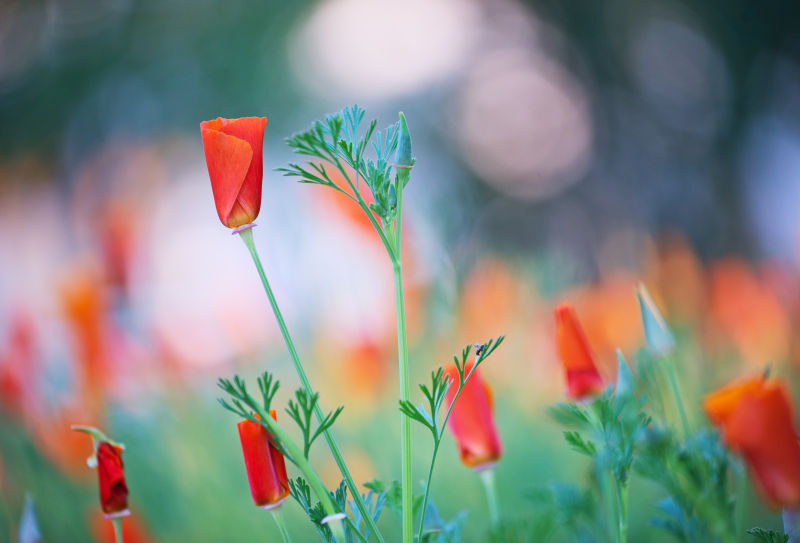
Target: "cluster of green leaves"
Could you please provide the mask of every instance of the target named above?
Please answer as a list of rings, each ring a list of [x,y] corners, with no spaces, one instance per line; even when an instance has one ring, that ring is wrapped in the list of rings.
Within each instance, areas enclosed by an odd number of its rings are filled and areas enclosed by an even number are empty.
[[[322,421],[312,433],[312,429],[315,407],[318,403],[319,397],[319,393],[315,392],[313,395],[309,396],[304,389],[298,389],[295,393],[295,400],[290,400],[288,404],[287,412],[300,428],[302,432],[304,442],[303,451],[305,458],[309,457],[310,448],[313,443],[324,431],[332,426],[344,408],[344,406],[340,406],[325,416]]]
[[[469,344],[461,350],[461,357],[454,356],[454,363],[458,376],[457,389],[443,419],[439,419],[439,412],[449,389],[453,383],[441,367],[431,373],[431,382],[430,386],[423,384],[418,385],[428,404],[427,410],[423,403],[416,407],[411,401],[399,401],[400,411],[416,421],[422,424],[431,431],[436,446],[443,437],[446,424],[456,400],[474,372],[500,345],[506,337],[501,335],[496,339],[489,339],[485,344],[475,344],[475,360],[471,367],[467,369],[467,361],[473,346]]]
[[[298,466],[301,460],[307,460],[311,445],[323,432],[333,424],[342,411],[342,406],[322,417],[322,422],[313,428],[313,414],[319,399],[319,393],[307,394],[304,389],[298,389],[295,393],[295,399],[289,401],[286,411],[299,427],[303,436],[302,458],[299,448],[289,445],[271,432],[273,443],[289,461]],[[245,419],[264,425],[269,430],[262,417],[268,417],[275,396],[280,385],[269,372],[265,372],[257,379],[262,403],[249,393],[245,381],[237,375],[232,380],[221,378],[217,384],[230,398],[218,398],[219,403],[226,409]],[[290,493],[306,513],[323,540],[329,543],[333,543],[335,539],[330,527],[323,521],[327,515],[324,505],[319,501],[312,500],[312,487],[302,476],[289,481]],[[362,541],[367,541],[369,536],[368,526],[364,527],[364,534],[360,530],[361,516],[357,507],[351,507],[356,522],[346,515],[344,525],[348,543],[354,542],[356,537]],[[326,491],[339,511],[343,512],[347,511],[347,483],[343,480],[337,489],[332,492],[319,486],[317,496],[323,496]],[[375,522],[380,512],[385,497],[370,493],[368,498],[376,502],[368,501],[367,506]],[[289,449],[296,451],[296,456],[292,455]]]
[[[637,473],[661,485],[669,494],[657,504],[661,516],[651,519],[651,524],[667,531],[680,541],[687,542],[701,541],[718,542],[737,541],[735,514],[735,501],[732,495],[732,459],[729,453],[720,443],[718,434],[713,431],[700,431],[683,440],[679,439],[671,429],[661,425],[653,425],[641,441],[642,452],[636,466]]]
[[[497,339],[491,338],[487,342],[475,344],[475,360],[468,368],[468,361],[473,345],[467,345],[462,349],[460,358],[454,355],[454,363],[458,377],[458,382],[446,375],[442,367],[431,373],[431,385],[420,384],[419,387],[428,404],[427,409],[422,401],[417,407],[410,401],[399,400],[399,408],[402,413],[423,425],[430,430],[433,440],[433,449],[428,476],[421,504],[418,536],[417,540],[424,541],[432,534],[440,534],[436,537],[443,537],[446,532],[442,523],[434,525],[428,522],[427,515],[430,510],[429,503],[431,481],[440,444],[443,438],[446,425],[456,401],[472,375],[477,369],[502,343],[506,336],[501,335]],[[453,384],[457,387],[450,403],[441,419],[439,414],[448,392]],[[451,526],[451,538],[460,533],[460,524],[457,522]],[[441,541],[450,541],[449,538]]]
[[[551,414],[560,422],[575,429],[563,431],[565,439],[572,449],[596,460],[601,469],[611,471],[615,479],[626,485],[640,439],[651,420],[643,409],[644,401],[635,394],[631,376],[625,361],[620,358],[617,387],[615,391],[611,386],[585,406],[572,402],[558,404]]]
[[[301,476],[289,481],[290,493],[310,519],[321,538],[327,543],[337,543],[331,530],[325,521],[326,513],[321,503],[312,499],[312,491],[307,482]],[[345,542],[338,543],[354,543],[358,541],[365,542],[369,540],[370,534],[368,526],[361,527],[362,519],[358,510],[353,502],[347,500],[347,484],[343,479],[335,490],[329,491],[329,495],[340,511],[346,511],[349,505],[351,511],[352,519],[348,516],[344,526]],[[386,492],[378,493],[372,491],[361,495],[375,523],[379,518],[386,500]]]
[[[747,533],[764,543],[789,543],[789,537],[787,534],[773,530],[769,530],[756,527],[747,530]]]
[[[291,162],[287,168],[278,169],[287,176],[297,177],[300,182],[324,185],[344,193],[369,213],[368,208],[380,217],[385,226],[395,219],[397,211],[398,191],[405,187],[397,185],[390,158],[397,147],[399,122],[392,124],[383,131],[376,130],[377,120],[371,120],[363,131],[361,126],[365,114],[364,110],[355,105],[334,114],[327,115],[324,120],[314,122],[308,130],[293,135],[287,139],[287,143],[297,153],[311,158],[306,167]],[[330,166],[335,167],[349,186],[349,191],[332,180],[328,172]],[[359,190],[360,179],[364,181],[371,193],[373,202],[369,204],[364,200]],[[366,152],[371,143],[376,158],[366,158]]]
[[[722,444],[718,432],[707,429],[678,433],[667,420],[670,405],[683,400],[665,394],[668,368],[661,367],[675,361],[640,353],[637,357],[637,379],[633,378],[621,356],[616,390],[609,389],[586,404],[561,403],[552,412],[555,419],[570,428],[564,431],[564,438],[572,449],[593,459],[595,467],[596,500],[602,500],[603,482],[601,473],[610,471],[616,481],[625,485],[632,471],[643,478],[655,482],[668,494],[655,505],[659,513],[648,523],[669,533],[677,540],[687,543],[700,541],[722,543],[738,541],[734,483],[744,468]],[[565,507],[559,524],[568,527],[574,540],[581,540],[581,526],[586,526],[585,510]],[[755,528],[747,532],[764,541],[785,541],[782,533]],[[545,493],[552,503],[558,503],[558,496]],[[658,417],[650,417],[649,410],[654,410]],[[605,498],[606,506],[611,507],[610,500]]]
[[[272,402],[280,386],[280,382],[276,380],[269,372],[264,372],[257,380],[262,402],[260,406],[255,403],[255,399],[248,392],[245,381],[237,375],[231,380],[222,378],[218,379],[218,387],[229,395],[230,399],[218,398],[219,403],[226,409],[241,417],[258,423],[262,422],[253,415],[262,407],[264,413],[270,413]],[[303,436],[303,455],[307,460],[312,443],[329,428],[334,424],[344,407],[340,406],[333,411],[324,416],[322,421],[314,430],[313,413],[319,399],[319,393],[309,396],[303,388],[295,390],[295,399],[288,402],[288,406],[285,411],[299,427]],[[294,463],[294,459],[282,449],[282,453]],[[280,440],[275,440],[276,444],[281,447]]]

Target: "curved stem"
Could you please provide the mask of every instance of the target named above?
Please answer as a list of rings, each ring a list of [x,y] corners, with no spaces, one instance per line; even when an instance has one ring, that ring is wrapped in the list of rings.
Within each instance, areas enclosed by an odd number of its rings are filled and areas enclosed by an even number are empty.
[[[282,335],[302,385],[310,397],[314,392],[303,367],[281,312],[267,278],[254,244],[251,228],[241,231],[240,235],[251,255],[268,298]],[[377,540],[381,543],[385,542],[361,496],[360,492],[350,473],[340,450],[329,429],[325,429],[323,434],[333,457],[346,483],[353,500],[362,516]],[[318,401],[314,408],[317,421],[323,422],[325,415]]]
[[[281,536],[284,543],[291,543],[291,538],[286,525],[282,511],[282,507],[277,507],[270,511],[274,520],[275,520],[279,532]]]
[[[427,506],[429,499],[432,477],[439,446],[438,441],[434,446],[426,483],[426,487],[421,506],[420,517],[417,540],[419,542],[423,541],[423,535]]]
[[[499,522],[499,509],[494,476],[494,469],[491,467],[482,470],[478,472],[486,494],[488,504],[488,508],[491,525],[494,528],[498,526]]]
[[[123,536],[121,522],[122,524],[122,517],[116,517],[111,519],[114,530],[115,538],[116,543],[123,543]]]

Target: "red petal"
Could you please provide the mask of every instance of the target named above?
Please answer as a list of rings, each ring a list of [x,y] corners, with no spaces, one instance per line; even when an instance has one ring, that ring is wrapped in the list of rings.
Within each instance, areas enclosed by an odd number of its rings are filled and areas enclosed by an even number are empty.
[[[229,218],[247,176],[253,156],[253,149],[248,141],[222,132],[222,119],[201,123],[201,132],[206,160],[214,198],[219,218],[224,225],[232,227]]]

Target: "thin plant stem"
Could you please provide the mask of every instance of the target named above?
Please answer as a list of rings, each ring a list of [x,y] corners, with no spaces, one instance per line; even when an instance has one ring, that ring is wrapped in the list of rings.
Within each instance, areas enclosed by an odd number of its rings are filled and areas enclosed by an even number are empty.
[[[487,500],[489,516],[491,525],[495,529],[499,523],[499,508],[495,484],[494,467],[490,467],[481,470],[478,474],[483,485]]]
[[[402,214],[402,187],[398,187],[397,194],[396,218],[394,228],[394,251],[388,252],[392,261],[395,291],[397,331],[398,353],[398,367],[400,386],[400,396],[402,401],[409,401],[410,397],[407,338],[404,297],[402,278],[401,236]],[[412,482],[410,417],[401,411],[401,471],[402,537],[403,543],[411,543],[413,539],[413,491]]]
[[[302,365],[300,359],[262,265],[260,258],[253,242],[252,228],[243,230],[239,234],[250,253],[268,298],[274,314],[302,385],[311,398],[314,392]],[[365,504],[358,488],[351,475],[340,450],[329,429],[325,429],[323,433],[332,455],[345,481],[353,500],[371,532],[380,543],[386,543]],[[318,421],[322,422],[325,416],[318,401],[315,406],[314,411]]]
[[[683,402],[677,378],[677,375],[675,367],[676,363],[673,357],[668,357],[663,361],[665,361],[667,377],[671,387],[674,400],[679,412],[685,436],[690,436],[690,426]]]
[[[278,528],[280,534],[284,543],[291,543],[291,538],[287,528],[283,514],[282,507],[280,506],[270,510],[273,518]]]
[[[425,522],[427,506],[429,500],[433,471],[439,447],[439,442],[435,442],[433,450],[426,484],[425,491],[421,505],[420,516],[417,541],[423,541],[424,524]]]
[[[617,543],[626,543],[627,539],[627,512],[628,506],[627,483],[620,481],[618,477],[613,476],[617,505]]]
[[[411,543],[413,536],[413,520],[411,454],[410,419],[407,415],[401,413],[401,436],[402,458],[401,463],[402,487],[402,530],[404,543]],[[395,290],[398,346],[398,367],[400,383],[401,400],[406,401],[410,400],[407,344],[405,314],[402,280],[402,269],[398,258],[393,263]]]
[[[121,523],[122,523],[122,517],[116,517],[111,519],[114,530],[115,538],[116,543],[123,543],[123,535]]]

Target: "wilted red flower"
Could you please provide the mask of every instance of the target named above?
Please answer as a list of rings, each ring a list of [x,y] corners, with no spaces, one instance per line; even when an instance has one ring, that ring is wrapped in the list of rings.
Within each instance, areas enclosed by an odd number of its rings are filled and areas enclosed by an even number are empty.
[[[267,119],[263,117],[248,117],[236,119],[219,118],[201,123],[201,132],[206,160],[218,215],[222,223],[229,228],[235,228],[253,222],[259,213],[261,202],[262,178],[262,157],[263,137]]]
[[[555,307],[557,343],[559,357],[566,373],[567,385],[567,394],[574,399],[579,399],[596,394],[604,388],[604,381],[598,370],[584,332],[579,323],[574,309],[569,303],[562,303]]]
[[[800,506],[800,447],[791,401],[784,383],[777,380],[770,380],[760,377],[741,380],[720,389],[706,397],[704,408],[710,420],[722,430],[723,438],[732,450],[740,452],[754,475],[764,500],[772,506],[794,508]]]
[[[501,457],[502,447],[494,421],[493,410],[493,398],[490,387],[482,378],[477,368],[472,374],[458,397],[448,420],[448,425],[457,441],[462,462],[468,467],[480,468],[496,462]],[[445,374],[454,381],[446,393],[445,402],[448,407],[453,401],[457,388],[459,376],[455,365],[445,366]],[[468,363],[465,368],[465,374],[470,372],[472,365]]]
[[[244,420],[238,423],[238,428],[246,470],[252,497],[255,505],[268,508],[280,505],[289,494],[288,478],[283,456],[274,444],[267,429],[261,424],[248,420]],[[274,409],[270,414],[274,420],[276,416]]]
[[[103,441],[98,445],[96,455],[101,505],[104,513],[109,514],[119,513],[127,510],[128,506],[127,498],[128,490],[124,476],[122,457],[122,448]]]

